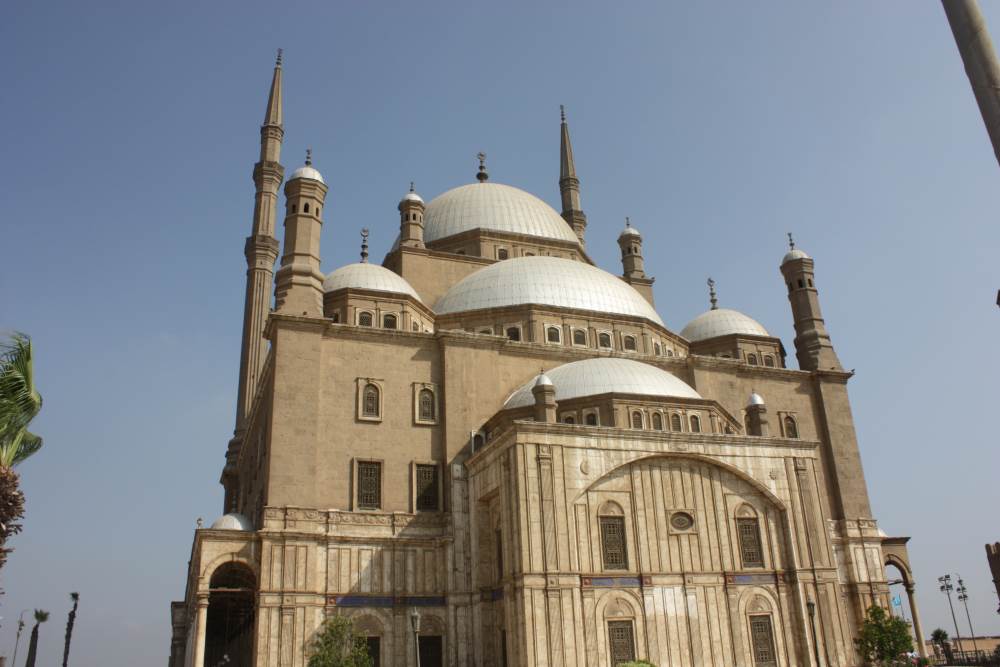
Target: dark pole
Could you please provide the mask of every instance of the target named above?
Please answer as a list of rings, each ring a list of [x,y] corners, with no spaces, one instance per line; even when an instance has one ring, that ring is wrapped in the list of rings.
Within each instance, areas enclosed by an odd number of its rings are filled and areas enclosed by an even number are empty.
[[[958,574],[958,599],[963,603],[966,612],[975,653],[979,653],[971,620],[971,616],[967,604],[968,597],[967,590],[961,577]]]
[[[810,617],[811,630],[816,666],[820,667],[820,660],[815,621],[815,616],[816,606],[813,600],[809,599],[806,603],[809,617]]]
[[[956,641],[958,645],[959,651],[964,653],[961,642],[960,633],[958,629],[957,622],[952,603],[951,592],[954,588],[951,582],[951,574],[947,574],[937,579],[941,583],[940,590],[947,594],[955,631],[956,633]]]
[[[25,609],[20,613],[13,656],[11,662],[12,667],[16,666],[16,658],[18,650],[20,637],[22,633],[24,627],[23,614],[29,609]]]

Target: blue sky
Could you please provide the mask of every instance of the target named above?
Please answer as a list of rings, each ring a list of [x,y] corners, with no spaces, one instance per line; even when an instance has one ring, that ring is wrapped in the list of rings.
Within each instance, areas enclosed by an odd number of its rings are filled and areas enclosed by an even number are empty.
[[[674,331],[707,307],[706,277],[716,278],[721,304],[753,315],[792,348],[792,322],[778,267],[788,230],[816,260],[822,305],[839,357],[858,373],[849,386],[875,515],[888,534],[909,536],[925,630],[953,629],[936,576],[955,571],[966,577],[977,632],[1000,633],[983,545],[999,539],[995,411],[997,403],[998,169],[940,4],[897,0],[874,3],[721,2],[289,3],[8,3],[0,23],[2,264],[0,268],[0,327],[32,334],[45,406],[35,425],[46,447],[21,469],[29,506],[26,527],[0,580],[0,654],[10,654],[18,611],[39,606],[54,613],[42,632],[41,664],[58,662],[70,590],[83,595],[72,654],[77,667],[160,664],[169,652],[169,600],[181,598],[195,518],[214,519],[222,506],[218,479],[233,420],[244,282],[243,238],[250,232],[253,166],[275,48],[285,48],[285,166],[298,166],[308,145],[330,186],[322,240],[324,271],[357,259],[360,227],[371,227],[373,257],[380,259],[397,231],[396,203],[412,179],[426,199],[474,178],[477,151],[486,151],[491,177],[558,203],[558,104],[566,104],[588,218],[588,249],[603,268],[620,272],[616,237],[626,214],[644,234],[647,271],[656,276],[657,309]],[[986,3],[987,20],[1000,32],[1000,4]]]

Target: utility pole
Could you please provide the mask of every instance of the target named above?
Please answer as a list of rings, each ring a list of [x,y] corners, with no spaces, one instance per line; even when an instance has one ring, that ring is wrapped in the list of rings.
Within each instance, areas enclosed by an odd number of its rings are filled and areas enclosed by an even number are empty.
[[[958,629],[957,622],[954,611],[951,596],[951,591],[955,589],[951,582],[951,574],[947,574],[938,578],[940,584],[940,591],[946,593],[948,598],[949,606],[953,620],[954,627],[956,635],[956,641],[960,652],[964,652],[961,642],[960,633]]]
[[[978,656],[978,648],[971,620],[971,616],[967,604],[968,597],[967,590],[961,577],[957,574],[958,588],[957,586],[958,598],[965,607],[966,612],[974,649]]]

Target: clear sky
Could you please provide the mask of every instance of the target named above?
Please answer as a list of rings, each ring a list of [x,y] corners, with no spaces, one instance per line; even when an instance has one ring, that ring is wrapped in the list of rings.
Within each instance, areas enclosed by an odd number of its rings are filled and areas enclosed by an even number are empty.
[[[966,578],[977,632],[1000,633],[983,544],[1000,539],[997,437],[998,319],[1000,174],[942,9],[937,2],[481,2],[429,3],[90,2],[6,3],[0,23],[0,244],[0,327],[33,335],[44,410],[34,424],[46,447],[21,468],[28,501],[26,527],[0,580],[0,655],[12,652],[17,612],[38,606],[54,613],[42,630],[40,664],[58,663],[71,590],[82,594],[72,656],[76,667],[164,664],[169,650],[169,601],[181,598],[196,518],[220,514],[222,457],[233,426],[245,272],[243,249],[252,214],[252,172],[275,49],[285,48],[285,168],[299,166],[309,145],[330,187],[322,239],[324,271],[357,259],[360,227],[371,227],[373,258],[380,259],[398,230],[396,204],[412,179],[426,199],[473,179],[478,150],[487,152],[491,179],[523,188],[558,206],[558,104],[566,104],[588,220],[588,249],[605,269],[621,272],[615,239],[627,214],[642,232],[660,314],[674,331],[708,307],[705,279],[715,277],[722,305],[750,313],[792,348],[792,320],[778,268],[788,230],[816,260],[818,286],[828,326],[842,362],[858,372],[849,385],[875,516],[890,535],[908,535],[926,633],[939,626],[955,634],[936,576],[958,572]],[[987,20],[1000,35],[1000,3],[986,3]]]

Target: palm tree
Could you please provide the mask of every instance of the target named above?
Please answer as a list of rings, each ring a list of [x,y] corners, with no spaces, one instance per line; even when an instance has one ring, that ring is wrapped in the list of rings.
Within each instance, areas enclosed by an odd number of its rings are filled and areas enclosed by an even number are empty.
[[[15,333],[9,342],[0,344],[0,567],[2,567],[10,550],[5,547],[7,539],[21,530],[19,520],[23,515],[24,497],[19,488],[19,477],[13,468],[40,449],[43,440],[27,430],[28,425],[41,409],[42,399],[34,384],[33,361],[33,351],[30,339],[23,334]]]
[[[62,666],[67,667],[71,640],[76,616],[79,599],[79,592],[72,592],[70,595],[73,602],[72,610],[69,612],[68,617],[65,637],[64,652]]]
[[[25,667],[35,667],[39,630],[40,624],[47,621],[49,617],[49,612],[36,609],[34,613],[35,621],[30,638],[29,651]]]

